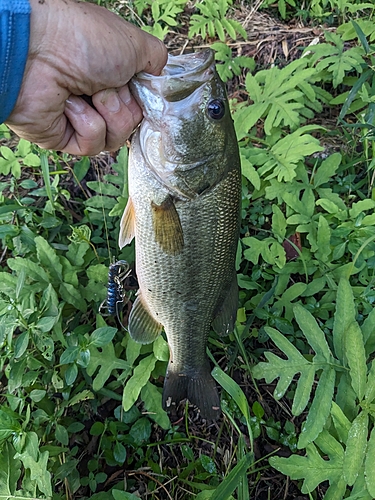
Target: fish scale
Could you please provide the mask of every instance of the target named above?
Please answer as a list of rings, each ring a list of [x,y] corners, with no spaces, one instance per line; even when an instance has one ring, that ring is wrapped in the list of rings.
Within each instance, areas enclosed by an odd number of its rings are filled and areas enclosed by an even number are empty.
[[[219,334],[227,334],[233,327],[237,310],[238,294],[235,270],[235,260],[239,230],[241,179],[238,147],[223,84],[215,72],[212,52],[176,57],[179,66],[187,68],[182,81],[183,92],[179,100],[179,74],[174,70],[168,75],[168,64],[165,76],[151,77],[139,75],[134,81],[132,90],[144,111],[144,121],[133,137],[129,159],[129,201],[121,222],[120,246],[129,243],[134,236],[136,241],[136,268],[140,289],[129,318],[129,333],[135,340],[145,343],[152,342],[164,328],[170,348],[170,358],[163,390],[163,404],[166,409],[173,409],[186,397],[199,408],[204,418],[216,418],[220,412],[220,401],[206,354],[207,339],[212,325]],[[223,103],[226,115],[214,120],[207,116],[208,103],[215,109],[215,102]],[[193,59],[190,92],[189,85],[189,57]],[[169,88],[173,88],[173,102],[169,101]],[[169,87],[164,84],[163,78],[173,80]],[[194,71],[200,75],[198,80]]]

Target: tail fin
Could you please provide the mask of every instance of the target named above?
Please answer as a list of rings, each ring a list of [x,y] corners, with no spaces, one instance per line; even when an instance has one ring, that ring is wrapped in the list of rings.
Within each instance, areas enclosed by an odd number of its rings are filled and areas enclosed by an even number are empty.
[[[215,382],[210,373],[210,368],[208,360],[203,367],[196,374],[186,373],[169,363],[166,376],[164,383],[163,394],[163,406],[166,411],[171,411],[178,405],[180,401],[186,398],[193,404],[199,408],[202,417],[206,419],[217,419],[221,413],[219,396]]]

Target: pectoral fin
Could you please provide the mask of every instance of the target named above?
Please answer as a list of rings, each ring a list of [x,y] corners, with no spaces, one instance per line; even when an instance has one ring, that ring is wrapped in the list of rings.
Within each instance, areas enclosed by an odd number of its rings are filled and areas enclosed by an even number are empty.
[[[220,299],[218,312],[212,323],[212,326],[216,333],[220,335],[227,335],[232,332],[234,328],[237,315],[238,303],[238,290],[237,277],[234,273],[229,289],[224,293]]]
[[[143,344],[147,344],[153,342],[158,337],[162,330],[162,325],[154,319],[142,301],[142,297],[140,294],[134,303],[129,317],[128,326],[129,334],[135,341]]]
[[[120,226],[119,241],[119,245],[120,249],[122,248],[131,242],[135,235],[135,215],[134,206],[131,198],[129,197],[128,201],[121,219]]]
[[[179,254],[182,250],[184,243],[183,232],[179,216],[175,206],[171,197],[167,197],[159,206],[155,202],[151,202],[153,225],[155,236],[155,241],[160,244],[162,250],[166,253],[174,255]]]

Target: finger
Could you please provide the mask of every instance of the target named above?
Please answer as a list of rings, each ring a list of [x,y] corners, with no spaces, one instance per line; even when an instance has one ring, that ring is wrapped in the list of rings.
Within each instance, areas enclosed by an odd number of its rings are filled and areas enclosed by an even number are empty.
[[[156,75],[160,74],[167,61],[168,56],[166,47],[161,40],[143,31],[137,31],[139,38],[143,37],[138,45],[138,39],[131,38],[135,50],[136,58],[136,73],[143,71]]]
[[[71,95],[66,102],[65,107],[65,116],[60,116],[65,125],[62,136],[59,144],[48,147],[54,149],[63,151],[71,154],[92,156],[98,154],[105,148],[106,128],[106,124],[104,119],[97,111],[81,98],[73,95]]]
[[[119,149],[125,142],[132,132],[142,119],[142,111],[129,91],[127,84],[119,90],[109,89],[98,92],[92,96],[93,103],[96,109],[106,122],[106,144],[105,149],[112,151]]]

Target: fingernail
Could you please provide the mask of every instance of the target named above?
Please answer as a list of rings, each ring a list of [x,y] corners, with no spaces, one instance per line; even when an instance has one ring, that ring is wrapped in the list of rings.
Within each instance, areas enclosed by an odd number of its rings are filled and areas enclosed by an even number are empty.
[[[109,111],[113,113],[118,112],[120,109],[120,101],[117,92],[113,90],[106,90],[102,99],[101,98],[101,102],[108,110]]]
[[[83,100],[76,96],[72,95],[65,101],[66,103],[66,107],[72,111],[76,113],[81,113],[83,112],[85,108],[85,104]]]
[[[128,105],[133,99],[130,93],[128,86],[126,85],[119,90],[119,94],[121,99],[124,103],[124,104]]]

